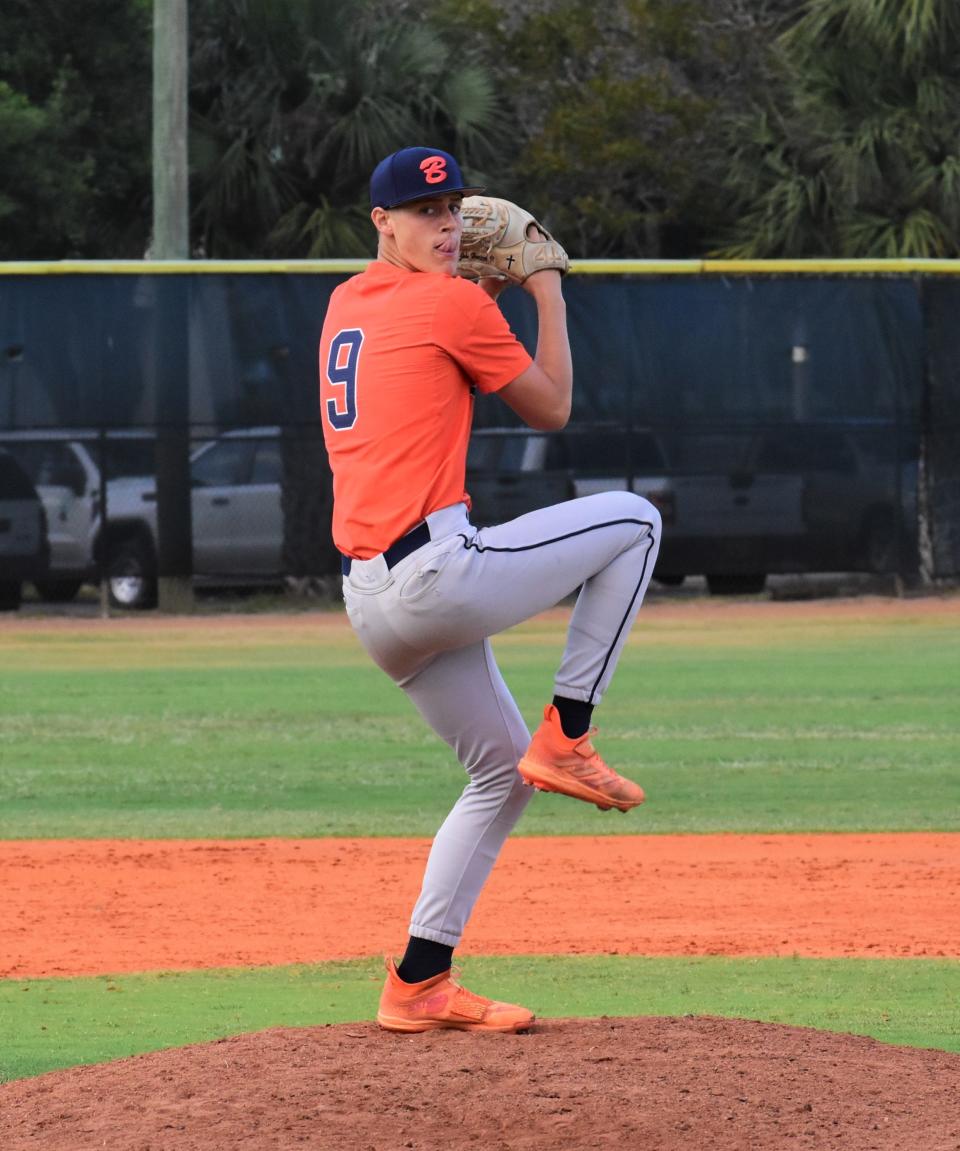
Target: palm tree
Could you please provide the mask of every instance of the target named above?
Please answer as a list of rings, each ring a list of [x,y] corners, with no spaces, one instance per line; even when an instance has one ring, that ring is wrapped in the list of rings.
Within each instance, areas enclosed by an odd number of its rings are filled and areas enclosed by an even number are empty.
[[[735,258],[787,256],[903,257],[960,256],[960,17],[956,0],[810,0],[800,18],[779,37],[776,47],[783,79],[768,105],[730,123],[732,158],[728,186],[737,198],[741,217],[717,254]]]
[[[416,141],[449,147],[477,163],[490,158],[487,133],[497,121],[492,81],[479,66],[464,61],[425,24],[409,18],[401,23],[367,0],[205,0],[194,20],[191,97],[193,110],[194,216],[205,255],[283,254],[305,256],[352,256],[368,254],[372,241],[365,199],[367,179],[377,161],[394,149]]]

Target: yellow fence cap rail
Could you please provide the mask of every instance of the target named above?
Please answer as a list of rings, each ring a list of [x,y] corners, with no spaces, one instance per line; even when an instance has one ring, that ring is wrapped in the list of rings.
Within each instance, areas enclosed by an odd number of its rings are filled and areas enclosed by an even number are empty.
[[[713,260],[709,259],[673,260],[571,259],[570,272],[577,275],[710,276],[897,275],[901,276],[960,275],[960,259],[900,259]],[[0,276],[115,275],[293,274],[352,274],[363,270],[371,261],[365,258],[337,259],[241,260],[80,260],[0,262]]]
[[[960,274],[960,260],[938,259],[835,259],[769,260],[705,260],[701,263],[704,274],[741,275],[900,275]]]
[[[77,275],[96,274],[100,275],[229,274],[352,273],[361,271],[370,263],[369,259],[344,259],[315,260],[77,260],[0,262],[0,275]]]
[[[577,274],[633,275],[648,275],[703,274],[703,261],[698,259],[688,260],[631,260],[577,259],[570,262],[570,272]]]

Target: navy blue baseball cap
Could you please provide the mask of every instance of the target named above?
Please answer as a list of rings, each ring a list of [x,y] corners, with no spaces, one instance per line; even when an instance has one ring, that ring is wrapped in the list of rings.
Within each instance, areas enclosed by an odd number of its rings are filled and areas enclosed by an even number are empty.
[[[392,208],[417,199],[454,192],[461,192],[466,195],[482,192],[483,188],[466,186],[458,163],[452,155],[440,149],[421,147],[409,147],[389,155],[377,165],[370,179],[370,194],[371,208]]]

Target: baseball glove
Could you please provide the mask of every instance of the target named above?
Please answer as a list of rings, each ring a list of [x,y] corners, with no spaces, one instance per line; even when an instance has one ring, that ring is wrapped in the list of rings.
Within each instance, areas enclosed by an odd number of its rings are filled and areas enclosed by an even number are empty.
[[[463,229],[458,270],[460,276],[474,280],[492,277],[521,285],[532,273],[546,269],[555,269],[564,274],[568,269],[568,257],[563,248],[531,214],[510,201],[486,196],[469,196],[463,199],[461,206]]]

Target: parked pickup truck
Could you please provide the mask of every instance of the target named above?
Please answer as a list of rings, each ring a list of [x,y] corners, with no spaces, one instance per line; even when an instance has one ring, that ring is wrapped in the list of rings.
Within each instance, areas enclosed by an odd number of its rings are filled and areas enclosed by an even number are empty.
[[[607,490],[631,490],[648,498],[661,512],[665,531],[654,577],[663,584],[680,584],[687,575],[704,575],[712,594],[755,593],[764,587],[768,574],[825,571],[893,572],[909,566],[916,547],[917,495],[917,451],[891,425],[843,423],[789,424],[747,428],[714,428],[672,433],[668,448],[662,433],[648,428],[626,428],[621,425],[572,427],[558,433],[538,433],[522,428],[475,430],[468,455],[468,488],[475,497],[475,523],[497,522],[548,503]]]
[[[546,434],[511,428],[489,428],[474,430],[468,448],[466,474],[466,486],[471,499],[471,521],[479,526],[504,522],[539,508],[563,501],[575,494],[571,477],[564,469],[548,468],[546,464],[550,441]]]
[[[666,532],[657,570],[664,574],[705,573],[711,592],[759,592],[769,573],[841,571],[894,572],[909,563],[916,546],[917,498],[917,455],[892,426],[814,423],[777,425],[748,431],[724,430],[687,434],[681,441],[673,477],[675,512],[673,530]]]
[[[478,524],[502,522],[535,509],[568,499],[610,490],[630,490],[643,495],[658,507],[666,522],[672,521],[673,509],[672,483],[665,473],[665,458],[658,439],[646,429],[628,431],[612,426],[542,433],[523,428],[486,428],[473,430],[467,458],[467,488],[473,500],[472,520]]]

